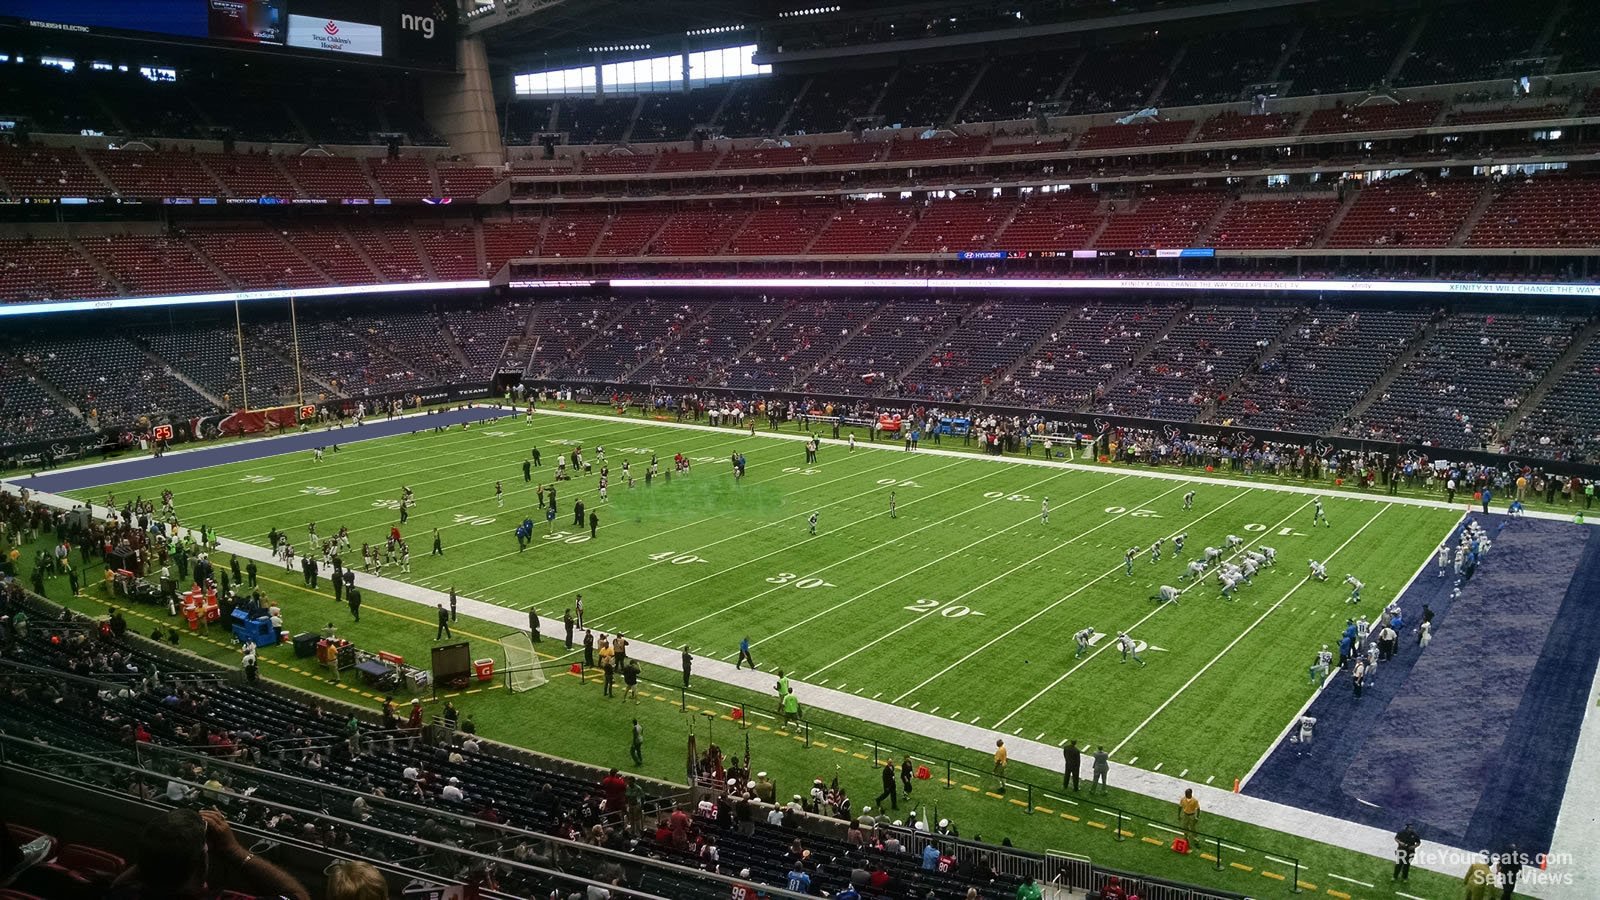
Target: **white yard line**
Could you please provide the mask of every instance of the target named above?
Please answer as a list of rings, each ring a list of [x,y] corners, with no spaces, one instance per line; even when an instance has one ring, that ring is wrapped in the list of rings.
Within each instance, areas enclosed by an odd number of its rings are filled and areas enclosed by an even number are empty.
[[[521,574],[510,580],[491,585],[482,590],[485,592],[520,579],[548,572],[561,567],[585,561],[601,555],[613,556],[616,550],[639,543],[658,540],[664,535],[712,521],[722,514],[700,518],[639,539],[570,558],[556,564]],[[504,553],[438,573],[430,577],[442,578],[459,571],[477,568],[482,564],[516,556],[521,551],[509,551]],[[863,473],[855,472],[809,485],[798,490],[785,492],[782,496],[787,497],[808,493],[816,488],[857,477]],[[800,477],[797,473],[780,472],[748,480],[753,483],[765,483],[785,478]],[[725,477],[731,474],[725,470],[718,469],[717,475]],[[578,496],[586,496],[589,491],[579,491]],[[876,471],[880,466],[865,471]],[[497,535],[504,538],[503,532]]]
[[[1311,579],[1308,573],[1259,617],[1243,630],[1208,662],[1197,671],[1172,695],[1147,716],[1136,728],[1111,750],[1113,756],[1180,696],[1233,648]],[[1325,557],[1324,562],[1335,557],[1391,507],[1381,504],[1377,512],[1333,551]]]
[[[697,579],[607,611],[607,616],[612,616],[751,564],[791,550],[806,543],[811,539],[809,535],[805,538],[756,557],[750,558]],[[695,553],[731,541],[747,539],[753,533],[781,525],[795,519],[804,520],[810,513],[801,512],[790,516],[785,516],[763,525],[685,550],[684,553]],[[666,559],[648,563],[574,589],[580,591],[663,564]],[[870,489],[810,508],[814,510],[826,509],[884,490],[882,486],[875,485]],[[882,515],[875,513],[832,529],[825,529],[824,533],[840,531],[853,526],[876,520]],[[906,502],[905,506],[928,499],[930,495]],[[925,477],[950,466],[942,466],[924,474]],[[519,576],[500,584],[511,583],[527,576]],[[869,472],[883,467],[873,467]]]
[[[900,633],[925,620],[939,610],[945,607],[958,604],[966,598],[1028,567],[1085,537],[1120,520],[1129,513],[1125,512],[1114,516],[992,577],[980,584],[927,611],[915,616],[896,628],[876,636],[870,641],[805,676],[809,678],[895,637]],[[1176,487],[1128,509],[1137,510],[1164,497],[1175,491]],[[1031,517],[1009,527],[1013,528],[1035,521],[1037,517]]]
[[[1124,570],[1124,566],[1119,564],[1074,589],[968,653],[895,698],[893,702],[898,703],[907,697],[984,652],[1000,641],[1010,636],[1106,578]],[[1220,511],[1251,492],[1248,488],[1238,491],[1226,501],[1165,536],[1162,540],[1167,540],[1179,533],[1185,532],[1196,523]],[[1005,718],[996,723],[996,728],[1004,724]],[[1034,697],[1042,696],[1042,692]]]
[[[1114,646],[1114,642],[1109,641],[1096,647],[1084,658],[1078,661],[1065,672],[998,722],[997,726],[1009,720],[1058,686],[1069,677],[1100,654]],[[1259,532],[1257,537],[1241,545],[1227,555],[1228,559],[1236,558],[1289,521],[1305,509],[1308,503],[1303,503],[1266,531]],[[1158,602],[1156,607],[1122,631],[1129,633],[1165,609],[1168,604],[1164,602]],[[1197,580],[1182,589],[1181,594],[1185,594],[1202,584]],[[1112,572],[1123,567],[1117,566]],[[1102,574],[1100,578],[1108,577]]]
[[[444,469],[454,469],[451,474],[438,478],[408,481],[392,474],[347,485],[341,487],[341,494],[325,501],[300,504],[298,510],[312,510],[357,501],[380,499],[396,495],[394,487],[398,482],[417,487],[460,480],[459,460],[441,465],[407,470],[407,475],[413,472],[426,472]],[[434,499],[454,496],[470,491],[481,492],[481,500],[476,499],[435,510],[422,510],[414,515],[436,513],[494,499],[492,480],[508,480],[501,478],[432,493],[425,496]],[[247,524],[269,521],[282,516],[272,513],[264,515],[222,522],[217,525],[218,530],[232,530]],[[360,493],[343,493],[343,487],[369,485],[379,483],[390,485],[386,490]],[[725,440],[689,448],[691,452],[699,452],[727,445],[734,442]],[[230,504],[230,508],[247,510],[272,503],[282,503],[281,497],[256,503],[236,506]],[[513,458],[520,461],[523,452],[520,448],[514,454],[494,454],[487,459]],[[259,490],[279,490],[281,484]],[[308,470],[311,474],[308,480],[315,478],[315,468]]]
[[[802,578],[814,577],[835,567],[871,554],[883,549],[892,547],[899,542],[914,535],[947,523],[954,520],[967,517],[974,509],[965,509],[915,529],[902,535],[842,558],[833,561],[819,568],[807,572]],[[680,625],[665,633],[662,637],[669,636],[685,629],[702,623],[729,611],[758,600],[762,597],[789,587],[788,583],[772,586],[744,599],[716,609],[706,614]],[[918,497],[917,500],[929,499],[951,491],[964,489],[969,490],[973,487],[973,482],[963,482],[938,491],[924,497]],[[777,635],[771,634],[764,638],[752,642],[752,648]],[[1058,476],[1050,476],[1050,477],[1028,486],[1029,490],[1037,485],[1045,483]],[[977,508],[1000,502],[1004,499],[1003,498],[991,500]],[[896,578],[889,582],[884,585],[900,580]],[[857,597],[863,596],[869,592],[857,595]],[[1006,530],[1017,526],[1009,526]],[[903,574],[900,578],[907,577]],[[881,518],[880,515],[873,518]],[[842,602],[839,606],[845,605]],[[733,571],[729,569],[723,571]]]
[[[253,460],[241,460],[212,467],[243,465],[255,462],[267,463],[261,470],[274,475],[288,473],[295,476],[326,471],[343,471],[353,468],[360,470],[370,469],[375,471],[387,468],[377,465],[392,457],[413,455],[417,452],[414,446],[402,445],[369,453],[362,451],[354,460],[346,457],[342,451],[339,455],[326,454],[324,463],[310,463],[301,450],[285,458],[270,457]],[[447,436],[453,446],[449,453],[471,448],[468,439],[481,440],[484,436],[482,430],[476,432],[469,430],[462,432],[450,432],[429,436],[436,440]],[[283,485],[270,484],[265,486],[235,492],[232,496],[245,496],[270,491]],[[393,475],[387,477],[347,483],[351,487],[385,481],[393,484]],[[584,428],[581,435],[610,434],[615,429],[597,428]],[[206,478],[219,480],[233,477],[231,472],[208,471]],[[367,440],[373,441],[391,441],[413,436],[402,433]],[[444,466],[406,468],[407,474],[431,471]],[[517,450],[516,458],[531,457],[528,452],[531,448],[524,445]],[[234,508],[247,509],[261,504],[239,504]],[[142,480],[160,479],[166,481],[165,476],[153,476]],[[511,454],[496,452],[493,459]],[[271,462],[275,459],[281,459],[281,463]],[[180,488],[185,485],[175,482]],[[221,484],[206,488],[213,489]],[[165,483],[162,487],[172,487]]]

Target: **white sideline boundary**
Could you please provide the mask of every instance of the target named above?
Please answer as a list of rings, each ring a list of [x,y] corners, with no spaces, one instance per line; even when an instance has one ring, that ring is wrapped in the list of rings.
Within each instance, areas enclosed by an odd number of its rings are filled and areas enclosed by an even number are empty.
[[[1368,855],[1386,863],[1393,859],[1393,836],[1385,830],[1112,761],[1109,776],[1122,789],[1160,800],[1171,800],[1190,787],[1208,813]],[[992,751],[995,731],[838,690],[807,684],[791,678],[797,693],[804,692],[808,705],[984,753]],[[1105,474],[1127,475],[1232,488],[1242,488],[1459,511],[1463,504],[1409,497],[1374,497],[1343,490],[1264,483],[1108,465],[1072,463],[925,448],[909,453],[893,444],[857,442],[857,448],[917,455],[932,455],[1013,465],[1051,466]],[[770,673],[733,668],[713,656],[696,656],[696,675],[760,694],[770,691]],[[1473,851],[1425,840],[1419,849],[1417,868],[1460,878]],[[446,593],[363,573],[358,576],[369,589],[431,609],[446,599]],[[458,596],[458,609],[469,616],[517,630],[526,630],[526,610]],[[1012,759],[1048,771],[1057,771],[1060,757],[1059,746],[1005,734]],[[537,410],[536,415],[720,432],[740,430],[651,419],[631,419],[565,410]],[[1565,800],[1557,834],[1573,847],[1592,846],[1600,827],[1592,813],[1582,824],[1571,820]],[[1589,871],[1569,884],[1521,884],[1519,893],[1544,898],[1588,897]],[[647,663],[674,671],[681,665],[680,650],[631,640],[630,652]],[[266,562],[275,562],[267,549],[222,537],[219,550]],[[1600,757],[1600,716],[1587,715],[1579,741],[1588,736],[1589,757]],[[34,490],[31,498],[64,510],[85,505],[77,500]],[[805,433],[785,434],[758,430],[755,436],[794,441],[811,439]],[[561,622],[541,616],[541,633],[560,634]],[[1528,516],[1568,522],[1566,515],[1529,511]],[[845,447],[845,439],[818,438],[823,444]],[[0,479],[0,491],[25,486]],[[106,516],[106,508],[90,503],[97,516]]]
[[[1338,676],[1340,670],[1336,668],[1331,670],[1323,682],[1319,683],[1305,702],[1288,722],[1278,736],[1265,750],[1240,781],[1240,790],[1244,789],[1270,756],[1282,743],[1313,703]],[[1431,556],[1422,562],[1414,573],[1395,595],[1395,600],[1405,594],[1434,560]],[[1465,520],[1467,514],[1463,513],[1462,517],[1451,530],[1450,534],[1454,534]]]

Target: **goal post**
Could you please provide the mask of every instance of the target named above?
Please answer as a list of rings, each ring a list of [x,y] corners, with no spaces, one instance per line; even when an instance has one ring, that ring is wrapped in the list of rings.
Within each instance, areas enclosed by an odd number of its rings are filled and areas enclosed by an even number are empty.
[[[500,643],[505,655],[505,683],[508,690],[514,693],[528,690],[545,684],[547,679],[529,635],[521,632],[514,632],[500,638]]]

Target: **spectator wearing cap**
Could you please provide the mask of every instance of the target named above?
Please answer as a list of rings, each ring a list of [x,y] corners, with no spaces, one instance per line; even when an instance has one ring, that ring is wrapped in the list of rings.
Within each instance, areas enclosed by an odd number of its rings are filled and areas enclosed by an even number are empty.
[[[464,793],[459,786],[460,783],[457,777],[451,776],[441,791],[441,798],[447,801],[462,801],[464,798]]]

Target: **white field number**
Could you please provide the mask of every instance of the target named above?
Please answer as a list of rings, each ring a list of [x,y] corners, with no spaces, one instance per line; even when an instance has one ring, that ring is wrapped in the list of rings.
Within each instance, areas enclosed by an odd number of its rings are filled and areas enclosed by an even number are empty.
[[[555,531],[542,536],[541,539],[547,541],[557,541],[569,544],[577,544],[586,542],[590,540],[590,535],[581,533],[573,533],[565,531]]]
[[[829,588],[837,586],[820,578],[810,577],[800,577],[796,573],[780,572],[775,576],[765,579],[767,583],[778,585],[791,585],[800,589]]]
[[[619,452],[629,454],[633,454],[644,455],[653,453],[652,448],[631,446],[616,448],[614,452]]]
[[[903,606],[906,610],[927,615],[936,612],[942,617],[952,619],[962,618],[970,615],[983,617],[984,613],[973,610],[966,606],[957,604],[945,604],[941,601],[927,598],[922,598],[909,605]]]
[[[818,474],[820,470],[812,468],[791,467],[784,467],[781,471],[785,474],[792,474],[804,476],[809,476]]]
[[[490,431],[482,432],[485,436],[496,437],[505,437],[512,436],[511,432],[496,430],[492,430]]]
[[[1142,508],[1130,510],[1124,507],[1118,506],[1113,506],[1105,508],[1106,514],[1117,515],[1125,514],[1135,518],[1161,518],[1161,515],[1151,510]]]
[[[305,486],[298,491],[303,494],[318,496],[327,496],[339,493],[338,489],[320,486]]]
[[[393,511],[398,511],[401,506],[401,501],[397,499],[382,499],[374,500],[371,504],[373,508],[385,509]]]
[[[984,498],[990,500],[1005,500],[1015,502],[1032,502],[1031,496],[1023,494],[1008,493],[1001,491],[991,491],[983,494]]]
[[[658,553],[650,554],[649,558],[656,562],[666,561],[676,565],[682,565],[700,563],[706,563],[707,561],[695,555],[673,551],[666,551]]]
[[[884,486],[906,488],[922,487],[920,484],[912,480],[902,480],[890,478],[879,479],[876,483],[880,486]]]
[[[483,516],[477,516],[466,514],[455,514],[453,517],[454,524],[461,525],[482,526],[491,524],[497,520],[493,517]]]
[[[260,484],[275,481],[274,476],[266,475],[245,475],[240,479],[242,482]]]

